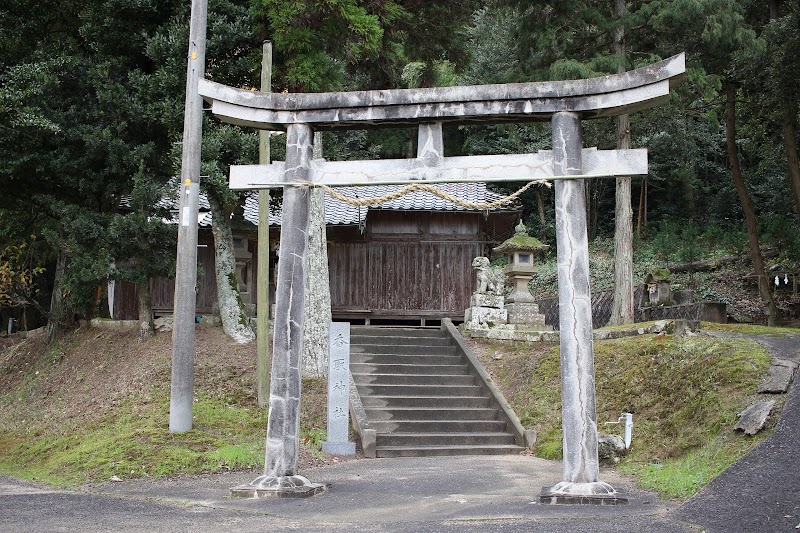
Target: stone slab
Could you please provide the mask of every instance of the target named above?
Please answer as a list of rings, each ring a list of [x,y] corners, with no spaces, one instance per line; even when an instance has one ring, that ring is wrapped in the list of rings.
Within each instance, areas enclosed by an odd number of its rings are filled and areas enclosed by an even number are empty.
[[[470,299],[470,307],[483,307],[503,309],[504,307],[504,297],[500,295],[487,294],[473,293]]]
[[[545,324],[545,316],[539,312],[539,308],[538,304],[532,303],[523,303],[516,302],[505,305],[508,312],[508,323],[529,328],[535,326],[542,330],[553,329]]]
[[[493,328],[491,329],[472,331],[468,334],[474,338],[485,338],[497,340],[504,340],[530,342],[558,342],[560,337],[558,331],[529,331],[502,329],[497,329]]]
[[[322,443],[322,450],[326,453],[337,456],[356,456],[356,444],[353,442],[336,442],[326,441]]]
[[[515,324],[502,324],[487,328],[469,330],[466,334],[474,338],[487,338],[499,340],[507,340],[531,342],[559,342],[559,331],[553,331],[549,325],[543,328],[527,327]],[[656,334],[669,331],[674,321],[661,320],[644,327],[637,328],[635,324],[629,329],[597,330],[592,331],[594,340],[608,340],[648,334]]]
[[[674,324],[674,335],[683,337],[688,336],[700,330],[701,324],[700,320],[679,319],[675,319]]]
[[[134,330],[139,328],[140,324],[140,320],[115,320],[103,318],[93,318],[90,322],[91,327],[106,330]]]
[[[792,361],[783,359],[774,359],[768,371],[768,375],[758,387],[757,392],[762,393],[780,394],[787,392],[788,388],[792,381],[798,364]]]
[[[633,329],[631,330],[594,330],[593,335],[595,340],[608,340],[640,335],[645,333],[642,329],[641,333],[638,329]]]
[[[514,291],[508,296],[507,301],[509,303],[515,303],[532,304],[536,302],[535,298],[531,294],[528,290],[520,291],[514,288]]]
[[[739,414],[740,418],[739,422],[733,429],[741,431],[748,435],[754,435],[762,429],[768,417],[775,405],[775,401],[760,401],[751,405]]]
[[[595,340],[606,340],[648,334],[668,333],[674,329],[674,322],[670,320],[660,320],[652,323],[645,327],[636,327],[636,324],[631,324],[629,329],[595,330],[593,334]]]
[[[482,307],[471,307],[465,311],[465,327],[468,329],[485,329],[494,324],[507,324],[507,310],[494,308]]]

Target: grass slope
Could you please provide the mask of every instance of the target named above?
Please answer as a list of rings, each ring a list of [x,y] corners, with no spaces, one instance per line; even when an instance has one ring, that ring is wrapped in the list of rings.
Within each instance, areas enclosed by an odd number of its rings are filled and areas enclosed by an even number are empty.
[[[670,497],[684,498],[693,494],[764,438],[770,430],[751,438],[732,430],[740,412],[754,400],[756,387],[769,367],[770,357],[760,344],[745,338],[717,338],[701,335],[684,339],[668,335],[643,335],[634,337],[595,342],[595,361],[598,427],[601,433],[622,433],[622,427],[603,424],[617,419],[623,411],[635,414],[632,447],[618,467],[621,472],[635,476],[640,484]],[[559,459],[562,451],[560,380],[558,346],[475,340],[473,346],[526,427],[537,428],[538,438],[536,452],[541,458]]]
[[[0,473],[62,486],[107,481],[114,475],[122,479],[260,468],[263,464],[266,412],[257,408],[253,385],[255,360],[254,346],[233,344],[218,328],[198,326],[193,430],[176,436],[168,432],[171,340],[165,333],[142,345],[135,334],[82,328],[49,347],[39,337],[20,341],[0,340]],[[682,499],[691,495],[755,445],[770,429],[753,438],[732,432],[737,414],[755,398],[755,389],[770,361],[762,346],[748,339],[699,336],[680,339],[669,335],[646,335],[595,342],[597,409],[600,432],[619,433],[619,426],[604,426],[624,412],[634,413],[633,444],[618,469],[665,495]],[[561,455],[561,407],[558,347],[551,344],[472,340],[473,347],[525,424],[538,430],[537,455],[557,460]],[[301,469],[332,460],[319,451],[325,436],[325,384],[323,380],[303,380]]]
[[[266,411],[258,408],[253,385],[255,373],[255,344],[240,346],[224,336],[220,328],[198,326],[192,431],[175,435],[168,431],[171,357],[171,335],[163,333],[142,345],[134,332],[114,332],[82,328],[49,347],[38,337],[0,346],[0,472],[65,487],[107,480],[114,476],[124,479],[259,468],[263,466],[266,429]],[[301,467],[326,461],[319,449],[324,436],[325,383],[321,380],[304,380]]]

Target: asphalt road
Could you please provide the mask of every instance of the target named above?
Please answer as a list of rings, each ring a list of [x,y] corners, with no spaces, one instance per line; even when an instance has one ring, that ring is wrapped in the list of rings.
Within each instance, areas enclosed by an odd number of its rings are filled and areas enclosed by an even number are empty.
[[[150,531],[155,532],[188,531],[192,532],[265,530],[274,531],[412,531],[419,532],[538,531],[561,532],[588,531],[609,532],[630,531],[689,532],[686,526],[663,518],[675,505],[658,499],[654,495],[636,489],[610,471],[600,476],[630,497],[630,504],[617,506],[542,505],[537,497],[542,487],[561,480],[561,463],[521,456],[381,459],[343,462],[306,473],[312,480],[331,484],[325,493],[306,499],[257,500],[229,498],[230,487],[253,480],[254,474],[226,474],[166,480],[139,480],[92,487],[90,492],[56,491],[0,477],[0,530],[7,532],[54,531]]]

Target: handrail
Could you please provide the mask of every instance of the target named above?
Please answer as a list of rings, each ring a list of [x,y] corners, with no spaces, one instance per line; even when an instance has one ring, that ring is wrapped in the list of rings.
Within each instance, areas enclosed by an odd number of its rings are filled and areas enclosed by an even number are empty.
[[[361,437],[362,447],[362,452],[365,458],[376,458],[376,431],[370,427],[368,420],[355,383],[351,374],[349,374],[350,389],[349,407],[352,424],[357,434]]]

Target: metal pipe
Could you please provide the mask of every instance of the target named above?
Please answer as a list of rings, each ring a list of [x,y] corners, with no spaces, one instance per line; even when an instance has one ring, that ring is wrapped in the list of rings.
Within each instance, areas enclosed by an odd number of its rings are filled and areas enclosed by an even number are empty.
[[[609,422],[604,423],[607,425],[619,424],[624,420],[625,424],[624,431],[624,441],[626,450],[630,448],[630,444],[632,439],[633,415],[630,413],[622,413],[622,414],[617,421]]]

